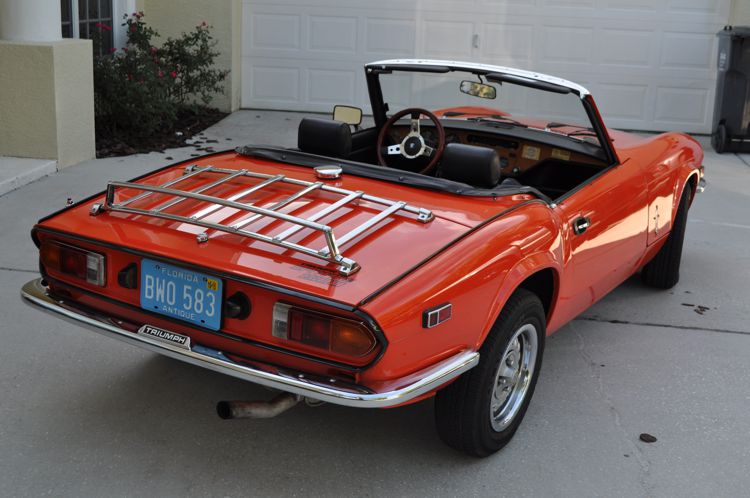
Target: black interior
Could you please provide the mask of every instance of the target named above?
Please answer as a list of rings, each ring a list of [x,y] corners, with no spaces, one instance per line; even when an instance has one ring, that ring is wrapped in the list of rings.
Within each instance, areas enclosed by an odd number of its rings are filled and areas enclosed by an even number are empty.
[[[549,158],[541,160],[531,168],[517,176],[502,178],[502,163],[495,149],[475,140],[473,145],[458,143],[448,143],[434,176],[480,189],[492,189],[498,186],[511,184],[532,187],[552,199],[556,199],[575,188],[602,171],[604,165],[588,164]],[[375,150],[378,132],[378,128],[369,128],[353,132],[348,124],[328,119],[304,118],[300,123],[298,133],[298,147],[302,152],[363,163],[377,165]],[[392,168],[405,171],[418,171],[423,165],[416,160],[411,160],[393,155]]]
[[[464,183],[479,188],[493,188],[500,182],[501,172],[499,156],[495,150],[490,148],[449,142],[446,146],[438,168],[437,176],[451,180]]]
[[[301,151],[313,154],[345,159],[349,157],[352,151],[352,133],[349,125],[345,123],[328,119],[310,118],[303,118],[299,124],[298,133],[298,147]]]
[[[518,181],[524,185],[533,186],[553,199],[557,198],[578,186],[601,171],[603,166],[550,159],[545,159],[518,177]]]

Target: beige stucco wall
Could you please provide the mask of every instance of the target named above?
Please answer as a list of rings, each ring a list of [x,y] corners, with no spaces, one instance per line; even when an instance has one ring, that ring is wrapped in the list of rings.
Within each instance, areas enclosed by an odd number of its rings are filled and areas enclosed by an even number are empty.
[[[750,26],[750,0],[732,0],[730,16],[728,24],[736,26]]]
[[[175,37],[181,33],[192,29],[204,21],[211,26],[211,33],[217,42],[216,49],[220,54],[216,60],[216,66],[231,71],[224,84],[224,95],[217,95],[211,105],[225,111],[233,111],[239,108],[240,103],[241,49],[241,14],[242,4],[241,0],[137,0],[136,5],[137,10],[142,10],[145,14],[144,21],[158,31],[162,38]]]
[[[95,157],[92,53],[91,40],[64,40],[62,41],[38,43],[0,41],[0,155],[35,158],[56,159],[60,168]]]

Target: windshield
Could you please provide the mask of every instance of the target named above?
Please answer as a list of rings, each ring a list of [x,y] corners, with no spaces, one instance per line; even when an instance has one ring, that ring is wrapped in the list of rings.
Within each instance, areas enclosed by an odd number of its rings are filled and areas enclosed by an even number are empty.
[[[565,94],[523,86],[508,82],[493,82],[469,72],[432,73],[424,72],[395,71],[379,75],[384,102],[388,104],[389,115],[408,107],[419,107],[433,111],[444,110],[438,115],[446,119],[469,119],[488,124],[495,121],[541,129],[551,133],[563,133],[576,139],[599,144],[595,134],[589,130],[592,126],[579,96],[572,92]],[[477,88],[473,95],[467,93],[473,88]],[[467,82],[483,84],[478,87]]]

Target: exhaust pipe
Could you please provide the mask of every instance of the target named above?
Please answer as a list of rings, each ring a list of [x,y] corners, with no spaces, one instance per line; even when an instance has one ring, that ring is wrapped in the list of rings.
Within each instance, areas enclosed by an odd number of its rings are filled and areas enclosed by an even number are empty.
[[[290,393],[284,392],[269,401],[220,401],[216,407],[218,416],[223,419],[254,418],[272,418],[288,410],[296,405],[302,400],[302,396]]]

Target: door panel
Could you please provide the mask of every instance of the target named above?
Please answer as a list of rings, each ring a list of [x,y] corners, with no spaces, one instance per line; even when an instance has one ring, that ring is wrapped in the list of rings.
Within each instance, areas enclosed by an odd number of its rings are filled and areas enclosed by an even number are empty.
[[[633,274],[646,248],[647,218],[647,185],[640,169],[629,161],[610,170],[559,204],[557,209],[563,226],[563,236],[566,243],[566,271],[560,283],[560,295],[564,316],[555,317],[563,322],[573,318]]]

